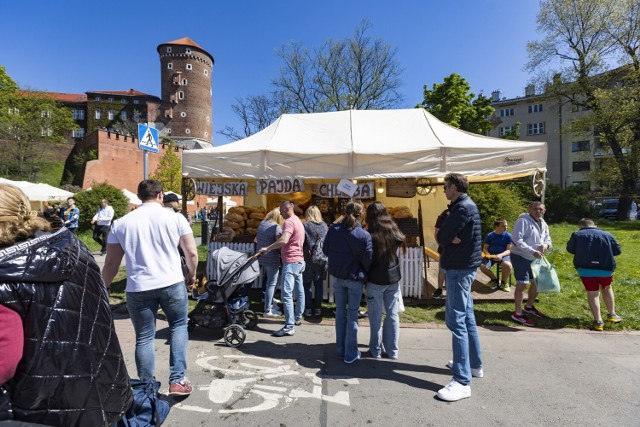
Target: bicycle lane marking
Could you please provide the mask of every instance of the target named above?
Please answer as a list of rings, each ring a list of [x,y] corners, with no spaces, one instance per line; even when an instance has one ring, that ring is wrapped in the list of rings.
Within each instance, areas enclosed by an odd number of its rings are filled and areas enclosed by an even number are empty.
[[[319,375],[319,370],[304,373],[293,369],[288,362],[276,359],[247,355],[226,355],[221,358],[217,356],[202,357],[196,360],[196,364],[202,368],[210,371],[219,378],[213,378],[208,386],[199,386],[197,390],[207,392],[209,400],[215,405],[221,405],[217,412],[221,414],[243,413],[264,411],[276,408],[282,404],[286,407],[293,403],[298,399],[316,399],[345,406],[350,406],[349,391],[341,390],[332,395],[322,394],[322,379],[329,380],[343,381],[348,385],[359,385],[358,379],[349,377],[325,376]],[[193,405],[187,405],[179,402],[174,407],[182,410],[205,413],[209,413],[216,409],[205,408]],[[254,395],[260,402],[252,406],[240,408],[234,406],[239,403],[247,401],[248,395]],[[237,362],[242,369],[218,366],[215,364],[226,360]],[[296,385],[290,378],[300,379],[310,379],[310,389]],[[264,383],[271,380],[271,384]]]

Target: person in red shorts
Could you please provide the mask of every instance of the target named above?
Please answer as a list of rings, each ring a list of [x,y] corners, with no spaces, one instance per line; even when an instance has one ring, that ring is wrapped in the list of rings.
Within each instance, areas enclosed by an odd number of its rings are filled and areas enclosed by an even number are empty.
[[[604,331],[604,324],[600,310],[599,294],[601,289],[608,314],[607,319],[610,323],[618,323],[622,321],[621,317],[615,313],[615,303],[613,290],[611,286],[614,271],[616,267],[615,256],[621,254],[621,246],[610,233],[599,229],[591,219],[583,218],[578,223],[580,230],[572,234],[567,244],[567,251],[574,255],[573,263],[587,292],[588,302],[594,318],[593,329],[597,331]]]

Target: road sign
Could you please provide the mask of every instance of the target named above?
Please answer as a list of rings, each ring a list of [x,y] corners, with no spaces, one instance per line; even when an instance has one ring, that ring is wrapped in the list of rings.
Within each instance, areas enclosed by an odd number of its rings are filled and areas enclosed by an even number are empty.
[[[158,130],[154,128],[140,123],[138,125],[138,129],[139,147],[140,149],[156,153],[160,152],[159,151],[159,145]]]

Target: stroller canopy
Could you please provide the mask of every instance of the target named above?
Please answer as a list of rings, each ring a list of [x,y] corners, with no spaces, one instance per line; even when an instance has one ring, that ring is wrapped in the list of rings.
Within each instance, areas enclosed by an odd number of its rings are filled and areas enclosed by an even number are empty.
[[[216,290],[223,291],[228,298],[239,286],[254,281],[260,274],[258,260],[249,261],[249,254],[234,251],[226,247],[221,247],[213,252],[207,266],[207,279],[213,282],[213,286],[209,285],[209,292],[214,292],[217,296],[215,302],[222,302],[222,297]]]

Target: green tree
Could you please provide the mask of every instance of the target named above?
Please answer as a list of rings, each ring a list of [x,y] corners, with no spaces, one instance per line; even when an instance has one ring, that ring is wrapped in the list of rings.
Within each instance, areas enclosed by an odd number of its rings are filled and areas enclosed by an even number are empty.
[[[466,131],[486,136],[493,127],[487,118],[494,112],[493,108],[490,104],[490,99],[481,94],[477,96],[470,92],[471,87],[465,79],[454,72],[443,80],[442,84],[434,84],[430,90],[426,84],[424,88],[424,100],[415,107],[424,108],[440,120],[453,126]]]
[[[382,109],[397,107],[403,99],[399,91],[401,70],[396,58],[397,50],[380,39],[373,39],[366,34],[372,25],[365,19],[356,29],[353,36],[343,40],[328,40],[318,49],[308,49],[298,42],[292,42],[282,47],[278,53],[282,61],[279,76],[272,80],[273,91],[268,95],[249,96],[245,99],[240,98],[232,108],[243,124],[243,133],[228,126],[220,133],[234,140],[247,136],[264,128],[283,113],[307,113],[337,111],[352,109]]]
[[[175,143],[170,137],[163,137],[161,143],[162,144],[168,144],[169,146],[159,163],[155,173],[149,178],[157,180],[163,183],[165,191],[170,191],[180,193],[181,191],[181,158],[176,154],[174,149]]]
[[[539,73],[542,80],[548,80],[547,93],[584,111],[581,117],[568,125],[565,131],[578,134],[592,133],[605,150],[610,150],[617,167],[621,183],[618,219],[624,219],[628,215],[632,198],[638,187],[640,174],[640,50],[640,4],[635,0],[544,0],[541,4],[538,20],[538,27],[544,39],[528,43],[529,58],[528,69]],[[610,64],[623,64],[616,69],[610,70]],[[554,75],[553,79],[548,79],[549,73]]]
[[[107,199],[114,210],[115,218],[119,218],[127,213],[129,201],[122,191],[111,185],[106,183],[98,183],[92,185],[91,189],[78,192],[74,196],[77,208],[81,211],[79,225],[81,230],[91,228],[91,221],[100,206],[101,199]]]
[[[17,179],[35,181],[38,177],[38,172],[44,165],[48,153],[40,146],[33,142],[59,143],[64,142],[69,134],[76,126],[70,111],[58,103],[49,95],[43,92],[31,91],[21,91],[2,66],[0,66],[0,138],[11,142],[0,158],[0,171],[5,176]]]
[[[496,219],[506,219],[511,227],[522,212],[526,212],[527,201],[522,198],[518,192],[513,190],[510,186],[502,183],[476,183],[469,186],[469,195],[477,205],[480,213],[482,224],[483,237],[495,228],[493,224]]]

